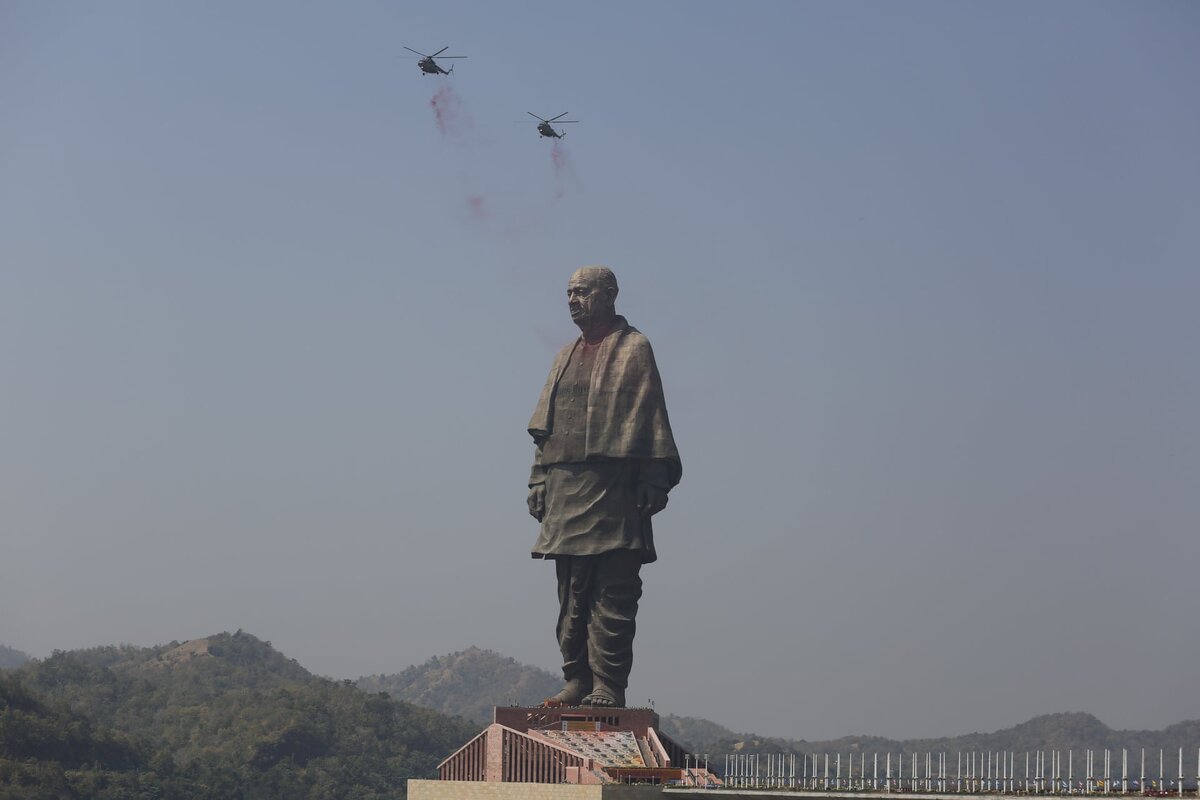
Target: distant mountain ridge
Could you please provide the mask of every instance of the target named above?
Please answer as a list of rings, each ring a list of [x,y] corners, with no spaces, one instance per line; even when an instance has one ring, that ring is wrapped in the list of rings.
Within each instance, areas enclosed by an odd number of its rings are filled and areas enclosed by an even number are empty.
[[[1081,711],[1040,715],[1018,725],[988,733],[971,733],[964,736],[900,740],[869,736],[849,736],[820,741],[797,740],[741,734],[705,740],[698,749],[704,752],[838,753],[935,752],[1030,752],[1040,750],[1130,749],[1145,748],[1149,750],[1182,748],[1194,754],[1200,745],[1200,720],[1180,722],[1160,730],[1118,730],[1110,728],[1093,715]]]
[[[661,714],[663,731],[695,752],[720,753],[811,753],[1004,751],[1135,748],[1185,748],[1194,754],[1200,745],[1200,720],[1184,721],[1158,731],[1112,730],[1093,715],[1080,712],[1045,714],[1004,730],[953,737],[900,740],[864,735],[819,741],[797,740],[737,732],[704,718]],[[561,688],[561,678],[549,672],[488,650],[471,647],[465,650],[434,658],[393,675],[374,675],[358,679],[357,685],[367,691],[385,692],[396,698],[445,713],[464,717],[482,725],[490,722],[493,705],[535,705]]]

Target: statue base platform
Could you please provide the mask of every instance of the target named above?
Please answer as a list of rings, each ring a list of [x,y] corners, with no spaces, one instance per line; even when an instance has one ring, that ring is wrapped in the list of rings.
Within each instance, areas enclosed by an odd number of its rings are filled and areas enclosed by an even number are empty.
[[[441,800],[452,797],[477,797],[478,784],[521,784],[526,793],[521,797],[538,797],[530,784],[548,784],[560,789],[567,785],[599,788],[638,785],[645,788],[679,785],[719,787],[722,782],[704,768],[695,768],[682,747],[659,730],[660,718],[652,708],[555,707],[495,707],[493,723],[439,764],[439,781],[409,781],[409,796],[415,800]],[[465,783],[475,786],[469,794],[442,794],[449,785]],[[608,798],[609,794],[584,791],[579,797]],[[561,792],[554,797],[576,797]]]

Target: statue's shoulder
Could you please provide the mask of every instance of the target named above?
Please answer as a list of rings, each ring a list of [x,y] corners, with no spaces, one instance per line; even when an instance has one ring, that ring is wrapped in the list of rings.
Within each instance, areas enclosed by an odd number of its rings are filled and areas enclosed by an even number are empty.
[[[650,343],[648,338],[636,328],[626,323],[621,329],[619,333],[620,337],[620,346],[624,349],[628,349],[642,351],[651,351]]]
[[[639,330],[633,326],[622,316],[618,316],[617,331],[623,344],[627,344],[635,346],[649,346],[649,341],[645,335]]]

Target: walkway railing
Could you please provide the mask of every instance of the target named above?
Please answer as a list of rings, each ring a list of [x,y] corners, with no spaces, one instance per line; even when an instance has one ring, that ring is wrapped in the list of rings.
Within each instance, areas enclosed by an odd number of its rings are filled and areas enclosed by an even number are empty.
[[[688,754],[688,766],[711,768],[721,774],[726,788],[745,787],[830,792],[1023,795],[1136,795],[1160,797],[1200,796],[1200,748],[1196,748],[1195,770],[1185,774],[1185,747],[1174,750],[1159,749],[1156,754],[1143,749],[1068,750],[896,753],[728,754],[710,759],[709,754]]]

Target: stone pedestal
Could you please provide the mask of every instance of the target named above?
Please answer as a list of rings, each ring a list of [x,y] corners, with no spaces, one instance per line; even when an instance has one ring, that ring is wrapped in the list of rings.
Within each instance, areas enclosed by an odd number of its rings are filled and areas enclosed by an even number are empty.
[[[574,787],[598,791],[607,787],[660,787],[684,783],[717,786],[721,782],[704,770],[687,768],[684,749],[659,730],[659,716],[650,708],[552,707],[495,707],[493,723],[439,764],[439,782],[410,782],[410,790],[427,793],[411,797],[442,798],[441,789],[426,783],[473,787],[471,794],[458,794],[454,797],[507,797],[508,786],[529,798],[535,786]],[[499,784],[498,794],[477,794],[478,784]],[[611,795],[580,792],[579,798]],[[577,794],[559,794],[555,797],[573,797]]]

